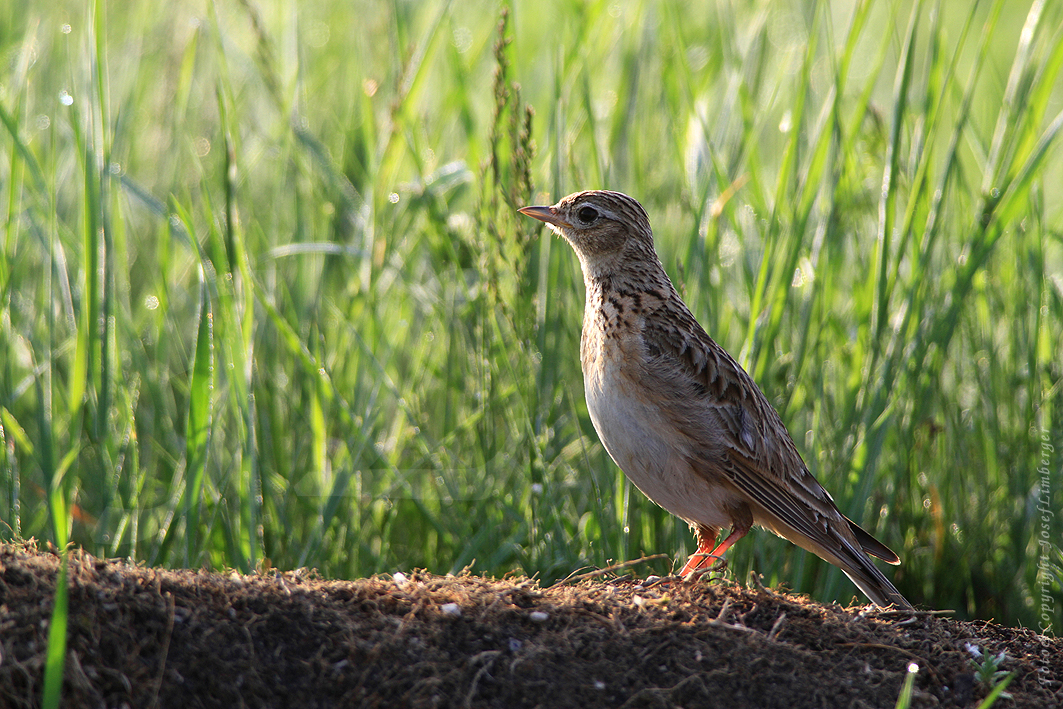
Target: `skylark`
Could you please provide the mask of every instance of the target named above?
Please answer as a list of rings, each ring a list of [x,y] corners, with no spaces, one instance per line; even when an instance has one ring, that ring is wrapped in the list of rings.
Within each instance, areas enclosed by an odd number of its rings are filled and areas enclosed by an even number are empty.
[[[869,554],[896,565],[899,556],[843,515],[804,463],[780,417],[746,371],[707,335],[679,296],[657,257],[647,213],[635,199],[613,191],[586,191],[567,196],[552,206],[527,206],[518,211],[545,223],[572,246],[580,260],[587,290],[580,352],[587,403],[593,425],[610,456],[643,494],[693,527],[698,547],[681,572],[682,576],[707,567],[757,523],[840,568],[877,606],[912,607],[871,561]],[[730,525],[731,533],[715,546],[720,530]]]

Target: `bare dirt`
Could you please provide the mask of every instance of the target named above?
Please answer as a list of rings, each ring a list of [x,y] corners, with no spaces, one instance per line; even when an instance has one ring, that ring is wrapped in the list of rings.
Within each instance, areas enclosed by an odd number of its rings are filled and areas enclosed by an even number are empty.
[[[797,596],[710,582],[660,584],[647,588],[637,579],[593,580],[545,588],[526,578],[441,577],[421,572],[351,581],[326,581],[304,571],[250,575],[163,570],[100,559],[73,550],[68,566],[69,620],[63,706],[72,707],[894,707],[910,662],[918,663],[913,707],[975,707],[989,689],[975,674],[968,643],[987,653],[1006,653],[1002,668],[1016,674],[998,707],[1063,707],[1063,641],[1026,630],[953,620],[928,612],[903,613],[822,605]],[[48,632],[60,557],[27,543],[0,545],[0,707],[37,707],[41,699]]]

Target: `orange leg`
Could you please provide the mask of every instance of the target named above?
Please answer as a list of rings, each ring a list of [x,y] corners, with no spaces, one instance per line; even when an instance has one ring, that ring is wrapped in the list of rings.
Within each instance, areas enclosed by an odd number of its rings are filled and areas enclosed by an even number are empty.
[[[719,545],[713,547],[716,535],[713,531],[699,526],[696,533],[697,540],[699,544],[698,552],[693,553],[679,575],[686,576],[691,573],[705,568],[710,565],[710,560],[721,559],[724,552],[728,550],[732,545],[747,534],[752,525],[741,523],[736,523],[731,532]]]

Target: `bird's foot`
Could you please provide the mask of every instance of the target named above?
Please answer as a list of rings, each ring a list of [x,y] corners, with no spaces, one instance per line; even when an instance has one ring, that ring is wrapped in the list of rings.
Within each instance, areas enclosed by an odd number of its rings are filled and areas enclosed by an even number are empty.
[[[722,572],[726,570],[728,565],[726,560],[721,557],[713,557],[717,559],[716,563],[699,567],[692,570],[680,577],[686,582],[691,583],[695,583],[705,576],[718,572]]]
[[[683,578],[692,579],[698,578],[706,572],[726,570],[727,563],[722,554],[712,552],[698,551],[693,554],[678,575]],[[715,560],[715,563],[710,563],[710,560]]]
[[[689,569],[690,562],[681,572],[665,576],[649,576],[638,585],[643,589],[661,585],[695,583],[708,574],[725,571],[727,567],[727,560],[716,555],[704,554],[695,554],[694,557],[705,557],[698,560],[700,564],[695,564],[693,569]],[[706,564],[709,558],[717,560],[711,565]]]

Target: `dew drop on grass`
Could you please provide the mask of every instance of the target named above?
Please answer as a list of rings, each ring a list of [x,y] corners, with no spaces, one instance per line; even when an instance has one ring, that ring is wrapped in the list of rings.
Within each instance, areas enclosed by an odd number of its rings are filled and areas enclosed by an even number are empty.
[[[459,54],[463,54],[471,48],[473,43],[473,36],[471,31],[468,27],[461,26],[454,28],[452,41],[455,48]]]
[[[793,120],[792,113],[788,110],[782,115],[779,125],[779,131],[784,134],[789,133],[793,126]]]

